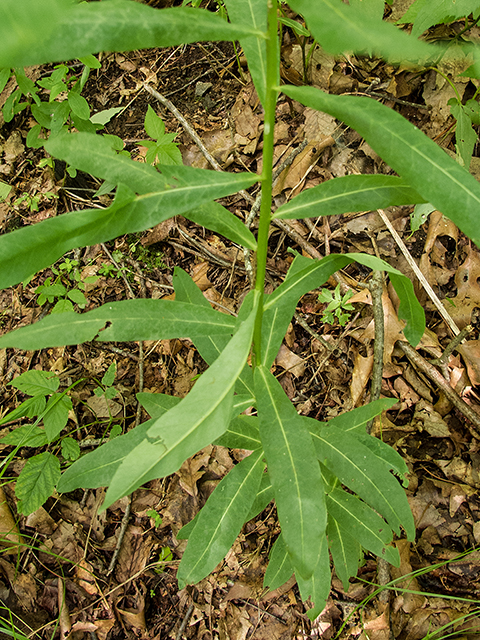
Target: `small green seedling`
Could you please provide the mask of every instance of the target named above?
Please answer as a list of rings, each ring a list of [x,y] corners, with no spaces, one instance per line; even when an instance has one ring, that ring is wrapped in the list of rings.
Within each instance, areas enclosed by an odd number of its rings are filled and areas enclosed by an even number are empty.
[[[354,306],[347,301],[355,294],[352,290],[347,291],[343,296],[340,290],[340,287],[339,283],[333,292],[327,289],[322,290],[318,297],[319,302],[328,303],[328,305],[321,318],[323,322],[330,324],[334,324],[336,318],[341,326],[344,326],[349,321],[351,314],[347,312],[354,310]]]
[[[163,520],[161,516],[156,510],[152,509],[151,509],[147,511],[147,516],[153,519],[156,528],[160,527],[162,523]]]
[[[78,267],[78,261],[66,258],[58,266],[51,269],[57,277],[53,283],[51,277],[46,278],[44,284],[38,286],[35,291],[38,296],[38,303],[41,307],[48,301],[51,305],[58,299],[53,308],[51,313],[60,313],[69,312],[74,310],[74,304],[77,304],[80,309],[84,309],[87,303],[87,299],[83,292],[88,284],[93,284],[98,280],[98,276],[89,276],[82,279]]]
[[[172,133],[165,133],[165,125],[162,119],[157,115],[149,104],[146,114],[144,124],[147,134],[155,141],[145,140],[141,141],[141,145],[147,148],[146,160],[148,164],[175,165],[183,165],[182,157],[178,148],[178,144],[173,142],[178,134]]]
[[[15,378],[9,385],[30,396],[15,409],[0,418],[0,426],[24,418],[37,419],[32,423],[27,423],[16,428],[0,440],[1,445],[13,445],[16,449],[7,457],[11,459],[21,447],[36,448],[50,446],[59,439],[61,433],[67,423],[69,412],[72,408],[72,400],[67,394],[80,380],[61,393],[58,390],[60,382],[55,373],[38,370],[31,370]],[[80,457],[80,449],[77,441],[69,436],[61,438],[61,449],[56,448],[56,453],[45,451],[28,459],[19,476],[16,484],[15,493],[18,499],[18,509],[20,513],[29,514],[39,508],[52,494],[61,474],[61,463],[58,454],[66,461],[72,462]]]
[[[97,397],[104,395],[107,400],[113,398],[118,395],[118,392],[113,386],[116,374],[116,362],[112,362],[112,363],[108,368],[101,381],[99,384],[99,386],[94,389],[94,392]]]

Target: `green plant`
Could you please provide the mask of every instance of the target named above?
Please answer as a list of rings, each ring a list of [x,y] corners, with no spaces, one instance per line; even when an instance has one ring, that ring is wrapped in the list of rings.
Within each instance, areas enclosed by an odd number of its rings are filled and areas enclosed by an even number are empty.
[[[165,133],[165,125],[163,121],[154,111],[149,104],[146,114],[144,124],[147,134],[155,140],[153,141],[145,140],[141,141],[141,145],[147,148],[146,161],[151,164],[170,165],[168,164],[179,165],[183,164],[182,156],[178,148],[178,144],[173,142],[178,134],[172,133],[169,134]]]
[[[92,284],[98,280],[98,276],[88,276],[83,279],[78,269],[78,261],[65,258],[65,260],[59,264],[58,268],[52,267],[51,270],[57,277],[53,283],[51,277],[47,277],[44,284],[37,286],[35,292],[38,296],[38,303],[41,307],[48,301],[51,305],[58,297],[57,301],[52,309],[52,313],[59,313],[72,312],[74,308],[72,304],[77,304],[80,309],[84,309],[87,303],[87,300],[83,292],[86,288],[86,284]],[[63,280],[65,284],[60,281]]]
[[[0,440],[1,444],[15,446],[14,451],[8,456],[10,460],[20,447],[37,448],[51,445],[59,439],[62,431],[67,423],[69,412],[72,408],[72,402],[67,393],[78,381],[63,392],[58,392],[60,381],[54,373],[38,370],[31,370],[17,377],[9,384],[30,397],[0,419],[0,426],[24,418],[38,418],[31,424],[26,424],[16,428]],[[66,461],[74,461],[80,457],[80,449],[76,440],[68,435],[60,438],[61,449],[57,454],[46,451],[29,458],[19,475],[16,484],[15,493],[18,499],[18,508],[21,513],[29,514],[41,506],[52,494],[61,475],[59,455]]]
[[[275,499],[281,530],[271,554],[264,584],[274,589],[295,573],[302,597],[315,603],[308,615],[315,617],[322,610],[330,589],[329,550],[344,587],[357,570],[363,547],[392,563],[399,564],[398,551],[389,543],[403,529],[411,540],[416,535],[412,515],[397,476],[403,479],[408,467],[392,448],[366,434],[365,423],[396,402],[385,398],[340,416],[325,424],[299,415],[270,370],[300,297],[324,284],[334,272],[355,261],[387,273],[400,298],[399,316],[406,320],[405,337],[415,346],[426,328],[423,310],[415,298],[411,281],[382,260],[362,254],[330,255],[318,261],[296,255],[284,282],[270,295],[263,294],[271,218],[304,218],[406,204],[431,203],[457,224],[475,243],[480,240],[477,214],[480,203],[480,186],[470,174],[399,114],[367,97],[328,95],[312,87],[280,86],[277,1],[273,0],[225,0],[230,22],[205,10],[182,7],[160,10],[126,0],[73,5],[62,0],[45,0],[40,13],[35,0],[4,0],[6,19],[0,23],[0,65],[14,67],[81,56],[104,49],[111,51],[174,45],[200,40],[240,40],[264,111],[263,175],[221,173],[181,166],[140,164],[119,153],[117,141],[86,132],[57,134],[44,144],[48,153],[117,186],[115,200],[106,210],[90,209],[60,216],[0,237],[0,286],[8,287],[50,264],[71,248],[107,241],[119,235],[141,231],[180,214],[256,252],[256,287],[246,296],[236,319],[214,311],[190,277],[178,267],[174,272],[175,301],[143,299],[109,303],[87,313],[54,315],[0,337],[0,348],[36,349],[91,340],[118,341],[190,337],[209,366],[184,399],[142,392],[136,397],[152,418],[76,461],[59,480],[57,490],[109,486],[103,508],[152,479],[174,473],[186,459],[211,442],[252,451],[220,483],[196,518],[179,533],[189,540],[177,574],[180,587],[201,580],[222,560],[244,523]],[[352,175],[334,179],[303,192],[271,213],[273,141],[276,103],[280,92],[308,107],[331,114],[355,129],[400,176]],[[331,54],[349,51],[381,55],[395,62],[410,58],[438,58],[445,50],[415,39],[359,7],[336,0],[289,0],[290,9],[301,14],[312,37]],[[260,181],[262,194],[257,237],[216,200]],[[255,406],[257,415],[242,415],[244,409]],[[10,33],[23,33],[21,45]],[[39,24],[46,25],[39,40]],[[252,350],[252,366],[246,363]]]
[[[318,300],[328,305],[325,310],[321,318],[324,323],[334,324],[336,318],[341,326],[344,326],[349,320],[351,314],[347,312],[354,310],[354,306],[347,301],[355,294],[351,289],[342,295],[340,288],[340,284],[338,284],[333,292],[327,289],[323,289],[319,295]]]

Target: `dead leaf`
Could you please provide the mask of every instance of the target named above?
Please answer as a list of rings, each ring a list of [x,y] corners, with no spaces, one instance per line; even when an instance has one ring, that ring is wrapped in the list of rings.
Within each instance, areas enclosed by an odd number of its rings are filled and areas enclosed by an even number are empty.
[[[475,307],[480,307],[480,286],[478,280],[480,277],[480,254],[471,247],[467,247],[467,256],[463,264],[459,266],[455,276],[455,281],[457,288],[457,295],[453,298],[448,306],[448,311],[458,326],[462,329],[470,323],[472,318],[472,313]]]
[[[122,405],[110,399],[106,399],[104,395],[99,396],[93,395],[91,397],[87,398],[86,403],[95,415],[99,418],[109,418],[110,416],[114,417],[121,413],[122,409]]]
[[[303,376],[305,372],[305,364],[303,358],[292,352],[286,345],[282,344],[276,358],[275,363],[287,371],[290,371],[297,379]]]
[[[3,549],[3,553],[12,554],[18,554],[20,551],[24,543],[7,501],[3,487],[0,486],[0,543],[7,549]]]
[[[141,527],[134,525],[128,525],[118,557],[115,574],[119,582],[125,582],[132,576],[145,568],[151,553],[156,543],[154,537],[150,535],[144,535],[144,531]]]
[[[352,401],[352,406],[355,407],[360,402],[372,371],[374,358],[373,354],[366,357],[362,356],[357,350],[354,360],[354,366],[352,375],[352,379],[350,387],[350,393]]]
[[[182,465],[180,469],[176,472],[179,477],[181,486],[187,493],[193,497],[198,495],[197,481],[204,475],[210,458],[211,446],[210,446],[185,461]]]

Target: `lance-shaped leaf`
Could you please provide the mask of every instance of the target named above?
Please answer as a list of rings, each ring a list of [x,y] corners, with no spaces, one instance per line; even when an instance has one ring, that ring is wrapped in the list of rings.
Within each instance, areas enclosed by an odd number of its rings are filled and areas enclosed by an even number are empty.
[[[79,488],[95,488],[108,486],[121,463],[130,452],[141,442],[146,439],[148,429],[152,425],[153,419],[141,424],[124,434],[116,437],[83,456],[67,469],[61,477],[57,487],[59,492],[66,493]]]
[[[326,515],[323,483],[313,447],[312,439],[303,421],[299,416],[280,385],[268,369],[260,365],[255,369],[254,378],[260,427],[260,435],[267,461],[269,474],[274,490],[276,505],[284,539],[291,557],[295,572],[307,579],[311,577],[317,562],[319,550],[326,526]]]
[[[222,334],[228,336],[232,335],[235,325],[235,319],[206,307],[169,300],[147,299],[138,299],[108,303],[92,311],[82,314],[73,313],[53,314],[34,324],[16,330],[0,338],[0,348],[13,347],[29,350],[79,343],[95,339],[101,341],[123,341],[154,340]]]
[[[414,346],[418,343],[425,330],[425,319],[424,312],[414,293],[412,282],[406,277],[383,260],[364,254],[332,254],[320,260],[312,260],[298,255],[292,264],[285,280],[272,294],[265,298],[264,307],[264,329],[262,337],[262,361],[265,366],[270,366],[277,354],[299,299],[302,295],[324,284],[334,272],[355,261],[377,270],[382,270],[388,273],[400,299],[399,317],[407,321],[407,325],[404,331],[406,337]]]
[[[231,418],[235,383],[246,362],[250,349],[256,310],[255,304],[250,316],[239,326],[238,330],[223,352],[208,370],[202,375],[188,395],[178,404],[152,423],[148,432],[148,438],[135,447],[120,465],[113,478],[105,498],[105,508],[117,499],[130,493],[142,484],[152,479],[168,475],[177,470],[186,459],[217,438],[226,430]]]
[[[275,590],[289,580],[294,571],[287,547],[281,533],[273,545],[269,555],[269,560],[266,572],[264,578],[263,586],[271,591]]]
[[[244,522],[257,493],[264,467],[263,452],[260,448],[235,466],[219,484],[209,498],[199,514],[197,522],[188,539],[188,544],[181,561],[177,574],[177,578],[180,588],[198,582],[208,575],[223,559],[234,542]]]
[[[327,494],[327,506],[329,514],[349,531],[350,535],[366,549],[396,566],[400,565],[400,559],[398,551],[395,547],[389,546],[393,537],[392,531],[382,518],[366,504],[354,496],[337,487]]]
[[[96,209],[79,211],[66,214],[0,236],[0,287],[5,288],[21,281],[54,262],[66,252],[74,248],[103,242],[124,234],[145,230],[175,215],[181,214],[198,205],[229,194],[253,184],[257,178],[248,174],[235,174],[193,169],[189,167],[177,167],[178,174],[185,183],[172,188],[168,186],[145,194],[136,195],[127,187],[120,185],[112,206],[102,210]]]
[[[330,560],[328,550],[328,545],[326,535],[324,534],[317,552],[318,559],[313,572],[310,578],[306,580],[296,572],[295,575],[302,599],[305,601],[310,597],[314,606],[307,613],[308,617],[312,620],[318,617],[324,608],[330,591],[331,579],[331,575]]]
[[[264,472],[257,495],[253,503],[249,513],[246,519],[247,521],[251,520],[261,513],[274,499],[274,494],[273,489],[268,472]]]
[[[263,0],[225,0],[225,4],[228,12],[229,19],[236,24],[241,24],[259,32],[267,32],[267,3]],[[265,106],[266,90],[266,42],[264,38],[250,37],[240,38],[240,44],[247,59],[249,71],[250,72],[261,103]]]
[[[307,218],[328,215],[332,215],[383,208],[395,205],[402,205],[424,203],[425,199],[413,189],[401,178],[393,176],[375,175],[348,175],[326,181],[315,187],[307,189],[276,210],[272,218],[289,219]]]
[[[338,521],[329,514],[327,528],[327,535],[330,549],[338,578],[342,581],[345,591],[348,591],[349,585],[349,578],[357,575],[359,564],[363,555],[361,546],[357,540],[353,538],[349,531],[345,526],[341,526]]]
[[[172,408],[181,401],[181,398],[174,396],[170,396],[166,394],[141,392],[136,394],[136,397],[141,406],[147,411],[151,418],[158,418]]]
[[[355,432],[355,436],[366,432],[366,424],[372,419],[391,408],[397,403],[397,400],[390,398],[382,398],[338,415],[328,422],[328,426],[334,426],[347,432],[351,431]]]
[[[45,143],[46,150],[53,156],[67,162],[80,170],[116,185],[120,183],[128,184],[129,188],[137,194],[151,193],[168,187],[168,180],[152,166],[148,164],[134,161],[127,156],[116,152],[115,142],[118,141],[121,149],[124,143],[120,139],[82,132],[78,133],[62,133],[52,137]]]
[[[73,4],[66,1],[62,3],[48,0],[45,17],[37,9],[38,2],[30,0],[7,1],[7,20],[3,19],[0,25],[0,40],[8,45],[0,54],[0,67],[19,67],[74,59],[102,51],[126,51],[154,47],[166,47],[204,40],[234,40],[255,33],[247,24],[233,25],[204,9],[178,8],[157,10],[142,4],[124,0],[112,0],[102,3],[89,3]],[[23,34],[25,16],[30,28]],[[22,34],[20,41],[22,48],[12,35]],[[33,19],[28,19],[29,10],[33,13]]]
[[[307,25],[313,36],[327,52],[334,54],[338,54],[348,51],[381,56],[392,61],[402,62],[407,58],[412,60],[437,56],[438,52],[436,48],[413,38],[389,23],[385,22],[378,18],[373,18],[367,13],[354,6],[345,5],[341,0],[317,0],[313,3],[308,0],[289,0],[290,7],[305,18]]]
[[[192,221],[217,233],[224,236],[230,240],[252,250],[256,250],[257,244],[254,236],[244,223],[227,209],[218,203],[214,202],[210,202],[197,209],[192,209],[185,213],[185,217]]]
[[[311,431],[317,431],[312,436],[318,458],[343,484],[356,493],[383,516],[399,536],[401,525],[411,540],[415,534],[415,528],[412,514],[402,487],[389,471],[388,465],[384,463],[378,458],[358,439],[349,433],[330,425],[323,426],[319,423],[309,418],[302,418],[308,425]]]
[[[194,281],[184,270],[179,267],[174,268],[173,284],[175,289],[176,299],[183,302],[189,302],[210,308],[210,304]],[[227,338],[220,336],[208,335],[210,336],[192,339],[197,349],[204,360],[209,364],[213,363],[223,350],[228,342]],[[253,377],[250,366],[247,364],[238,379],[235,392],[251,396],[253,405],[254,400]],[[243,308],[242,304],[241,313]]]
[[[480,246],[480,228],[478,222],[478,213],[480,206],[480,186],[477,180],[416,127],[393,110],[369,98],[360,97],[328,95],[320,90],[310,87],[282,87],[285,93],[292,98],[312,108],[326,112],[348,124],[357,131],[380,156],[424,198],[449,218],[469,237]]]
[[[255,450],[261,446],[260,436],[258,426],[258,418],[254,416],[249,416],[243,415],[233,419],[224,433],[217,439],[216,444],[226,447],[236,449]]]

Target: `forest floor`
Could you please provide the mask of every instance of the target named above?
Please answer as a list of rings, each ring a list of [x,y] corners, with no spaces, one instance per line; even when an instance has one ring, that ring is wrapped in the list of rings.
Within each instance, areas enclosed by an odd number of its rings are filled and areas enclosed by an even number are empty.
[[[383,297],[386,336],[382,395],[399,400],[375,425],[376,433],[400,453],[410,469],[407,493],[418,529],[415,543],[397,540],[402,565],[389,571],[393,587],[378,594],[377,559],[369,554],[347,592],[334,574],[329,602],[320,618],[312,624],[293,580],[271,593],[264,593],[262,582],[270,548],[279,530],[273,503],[245,527],[222,564],[203,582],[179,591],[174,575],[186,543],[175,535],[196,514],[220,480],[244,453],[209,445],[169,478],[153,481],[98,515],[104,489],[54,496],[32,515],[16,519],[24,545],[0,556],[0,615],[28,638],[65,637],[70,627],[77,638],[218,638],[222,639],[353,638],[417,640],[451,635],[472,638],[480,635],[480,501],[480,431],[429,377],[428,359],[441,357],[452,335],[417,279],[400,246],[376,211],[300,221],[280,221],[270,235],[266,291],[272,291],[282,280],[292,260],[290,248],[315,258],[331,253],[364,252],[381,257],[410,277],[427,315],[427,331],[412,362],[396,344],[401,335],[394,292],[386,285]],[[184,164],[208,168],[208,163],[177,118],[144,89],[145,82],[170,99],[224,169],[261,171],[262,109],[245,67],[239,69],[232,43],[208,44],[101,56],[102,68],[92,72],[83,93],[93,112],[115,107],[126,108],[107,124],[104,131],[121,137],[133,157],[143,160],[144,120],[148,104],[163,118],[168,132],[177,132]],[[40,351],[0,350],[2,414],[16,407],[25,397],[8,383],[29,369],[57,372],[61,389],[81,379],[70,394],[74,404],[66,431],[82,445],[135,425],[138,390],[184,396],[206,366],[189,340],[166,340],[136,344],[89,343]],[[65,287],[75,288],[74,273],[98,279],[86,285],[87,309],[131,297],[169,298],[174,266],[185,268],[215,308],[234,314],[249,286],[241,249],[178,215],[151,230],[70,253],[56,265]],[[373,318],[366,269],[353,264],[342,273],[343,281],[354,293],[345,326],[321,320],[326,307],[316,290],[302,298],[274,366],[274,373],[301,414],[325,421],[368,400],[373,357]],[[480,316],[480,252],[451,222],[435,211],[411,234],[412,207],[395,207],[386,211],[391,224],[460,329],[472,325],[467,341],[445,361],[442,372],[460,397],[480,415]],[[333,93],[365,93],[399,112],[454,155],[454,122],[447,103],[455,91],[436,71],[395,68],[373,58],[333,58],[317,48],[308,70],[308,82]],[[357,133],[334,119],[280,97],[277,109],[274,156],[279,164],[303,143],[292,164],[284,170],[274,187],[275,205],[329,178],[354,173],[393,173]],[[0,206],[0,229],[4,232],[73,210],[108,205],[112,195],[94,196],[100,184],[83,173],[72,179],[61,165],[38,167],[46,152],[25,147],[26,136],[34,121],[26,110],[6,124],[0,117],[0,178],[14,188]],[[0,329],[2,333],[33,322],[50,310],[49,302],[40,307],[37,287],[56,275],[48,268],[26,283],[0,292]],[[282,77],[290,83],[302,83],[302,49],[285,29],[282,51]],[[4,489],[8,507],[16,514],[15,479],[33,450],[23,448],[10,466]],[[465,100],[474,94],[477,86],[458,69],[447,70],[456,89]],[[111,363],[115,363],[114,398],[107,399],[94,393]],[[221,202],[244,221],[251,206],[239,194]],[[33,81],[51,74],[51,65],[26,70]],[[476,144],[471,170],[480,178],[480,146]],[[11,80],[0,96],[0,108],[15,87]],[[15,423],[1,429],[1,437],[10,432]],[[3,456],[12,449],[0,443]]]

